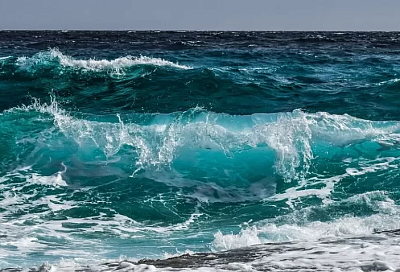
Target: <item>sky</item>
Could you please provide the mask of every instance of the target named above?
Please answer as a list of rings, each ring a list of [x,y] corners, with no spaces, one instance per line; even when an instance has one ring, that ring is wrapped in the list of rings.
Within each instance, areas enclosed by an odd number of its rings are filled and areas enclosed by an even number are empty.
[[[368,30],[372,31],[381,30],[387,31],[400,30],[400,0],[274,0],[131,0],[0,0],[0,29],[23,29],[100,30],[269,30],[273,31],[284,30]]]

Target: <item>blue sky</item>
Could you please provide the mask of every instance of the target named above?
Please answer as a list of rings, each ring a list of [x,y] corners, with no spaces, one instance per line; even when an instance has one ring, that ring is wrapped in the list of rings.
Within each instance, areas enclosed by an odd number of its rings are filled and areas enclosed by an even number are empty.
[[[145,30],[149,29],[170,30],[400,30],[400,0],[329,0],[215,0],[203,0],[199,1],[185,0],[52,0],[0,0],[0,29],[74,29]]]

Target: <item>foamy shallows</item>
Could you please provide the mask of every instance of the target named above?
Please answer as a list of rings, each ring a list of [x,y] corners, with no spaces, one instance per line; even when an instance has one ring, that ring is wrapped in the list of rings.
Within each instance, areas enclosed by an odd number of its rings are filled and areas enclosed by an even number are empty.
[[[64,260],[54,265],[44,265],[37,268],[31,268],[32,271],[80,271],[84,270],[97,271],[214,271],[314,271],[397,271],[400,266],[400,261],[398,257],[399,232],[391,232],[368,236],[323,239],[316,241],[312,241],[292,243],[271,243],[255,246],[243,247],[239,249],[209,253],[196,253],[180,255],[171,258],[154,260],[145,259],[138,261],[123,259],[116,261],[105,261],[101,263],[90,263],[77,260]],[[18,268],[11,271],[19,271]],[[10,270],[4,269],[5,272]]]

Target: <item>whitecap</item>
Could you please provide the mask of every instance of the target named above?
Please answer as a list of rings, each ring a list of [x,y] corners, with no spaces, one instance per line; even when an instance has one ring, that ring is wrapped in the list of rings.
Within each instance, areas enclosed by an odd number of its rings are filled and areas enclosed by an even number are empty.
[[[110,71],[114,73],[123,73],[127,68],[139,65],[145,65],[162,66],[180,69],[192,69],[188,66],[179,64],[159,58],[154,58],[146,56],[138,56],[140,57],[130,56],[120,57],[112,60],[102,59],[76,59],[63,53],[57,49],[51,49],[48,51],[41,52],[31,57],[19,57],[16,63],[21,69],[28,70],[34,69],[37,65],[46,65],[53,61],[58,62],[59,66],[80,69],[87,71],[99,72],[104,71]]]
[[[2,60],[6,60],[12,58],[11,56],[7,56],[5,57],[0,57],[0,62]]]

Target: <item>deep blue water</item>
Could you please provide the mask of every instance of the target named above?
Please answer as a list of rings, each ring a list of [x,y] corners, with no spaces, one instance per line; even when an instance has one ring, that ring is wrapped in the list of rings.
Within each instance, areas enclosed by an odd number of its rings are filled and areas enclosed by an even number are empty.
[[[62,258],[80,261],[117,259],[121,256],[132,258],[158,258],[168,254],[216,251],[267,242],[302,241],[330,236],[369,234],[374,231],[400,228],[400,110],[400,33],[270,32],[18,32],[2,31],[0,35],[0,267],[38,265],[45,262],[56,263]]]

